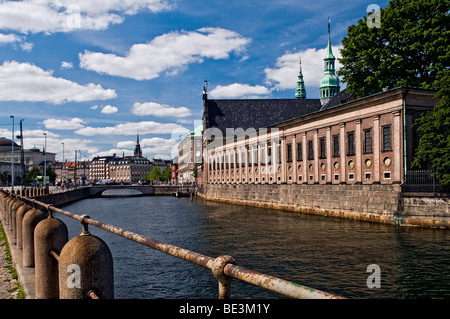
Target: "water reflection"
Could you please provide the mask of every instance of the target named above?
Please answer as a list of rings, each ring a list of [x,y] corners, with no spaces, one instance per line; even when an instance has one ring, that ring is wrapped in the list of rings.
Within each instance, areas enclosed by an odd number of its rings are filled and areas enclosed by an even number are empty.
[[[155,196],[150,197],[116,198],[98,198],[81,201],[64,208],[69,211],[80,214],[88,213],[93,218],[175,245],[213,257],[227,254],[233,256],[237,264],[304,285],[351,298],[450,298],[450,288],[447,283],[450,276],[450,236],[447,230],[400,228],[380,224],[284,212],[204,201],[198,198],[192,202],[187,198]],[[99,236],[107,242],[114,256],[116,298],[217,298],[217,284],[209,270],[150,249],[118,236],[91,227],[91,232]],[[279,298],[279,296],[233,279],[231,295],[235,298]],[[369,264],[378,264],[381,269],[381,289],[369,289],[365,283],[369,274],[366,270]],[[80,223],[57,215],[68,224],[70,237],[81,233]]]

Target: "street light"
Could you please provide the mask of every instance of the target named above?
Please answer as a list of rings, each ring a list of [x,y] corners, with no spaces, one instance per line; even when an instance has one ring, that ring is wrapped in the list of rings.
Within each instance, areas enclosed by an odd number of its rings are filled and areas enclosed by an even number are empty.
[[[47,140],[47,134],[45,133],[42,134],[45,136],[44,151],[44,179],[43,184],[45,188],[46,182],[46,164],[47,164],[46,160],[46,156]]]
[[[64,142],[61,143],[63,147],[63,160],[62,175],[62,183],[64,183],[65,177],[65,167],[64,152]]]
[[[11,115],[10,118],[12,118],[12,140],[11,145],[12,149],[11,162],[11,179],[12,191],[14,191],[14,116]]]

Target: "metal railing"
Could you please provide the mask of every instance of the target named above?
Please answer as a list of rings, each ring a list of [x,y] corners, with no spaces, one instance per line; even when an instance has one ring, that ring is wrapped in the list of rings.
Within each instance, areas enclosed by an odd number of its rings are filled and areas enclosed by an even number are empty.
[[[343,299],[343,297],[301,285],[272,276],[257,272],[235,264],[234,259],[230,256],[221,256],[214,258],[150,238],[91,218],[87,215],[78,215],[53,206],[33,199],[16,194],[10,193],[9,195],[23,201],[27,202],[34,207],[39,206],[48,211],[50,218],[52,212],[58,213],[68,217],[79,221],[83,226],[83,233],[87,231],[87,225],[91,225],[159,251],[178,258],[211,270],[218,283],[219,299],[227,299],[231,297],[230,286],[230,282],[233,278],[267,290],[289,298],[302,299]],[[96,292],[89,290],[86,297],[97,299]],[[50,252],[55,259],[59,261],[59,255],[55,252]]]
[[[446,191],[444,187],[440,185],[436,178],[433,176],[434,170],[408,170],[406,174],[406,179],[403,185],[403,192],[420,192],[437,193],[441,193]]]

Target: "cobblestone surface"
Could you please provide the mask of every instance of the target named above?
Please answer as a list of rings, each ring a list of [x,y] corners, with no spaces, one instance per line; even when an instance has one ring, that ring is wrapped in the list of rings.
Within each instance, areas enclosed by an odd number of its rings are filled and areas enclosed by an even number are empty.
[[[7,244],[0,239],[0,299],[15,299],[18,293],[16,286],[16,280],[13,279],[9,269],[7,268],[8,264],[6,260],[6,250],[5,245]],[[0,227],[2,227],[1,223]]]

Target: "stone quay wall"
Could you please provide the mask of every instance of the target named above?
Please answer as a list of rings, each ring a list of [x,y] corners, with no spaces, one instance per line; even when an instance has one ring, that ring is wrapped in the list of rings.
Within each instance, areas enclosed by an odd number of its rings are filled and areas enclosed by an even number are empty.
[[[83,188],[78,188],[62,192],[32,197],[30,197],[37,200],[57,207],[61,207],[89,197],[90,195],[89,188],[85,187]]]
[[[205,199],[214,201],[304,213],[369,221],[395,225],[445,228],[449,229],[450,221],[449,202],[448,198],[424,198],[415,196],[405,197],[399,184],[385,185],[380,184],[368,185],[349,185],[345,184],[333,185],[316,184],[312,185],[294,184],[290,185],[284,184],[208,184],[199,195]]]

